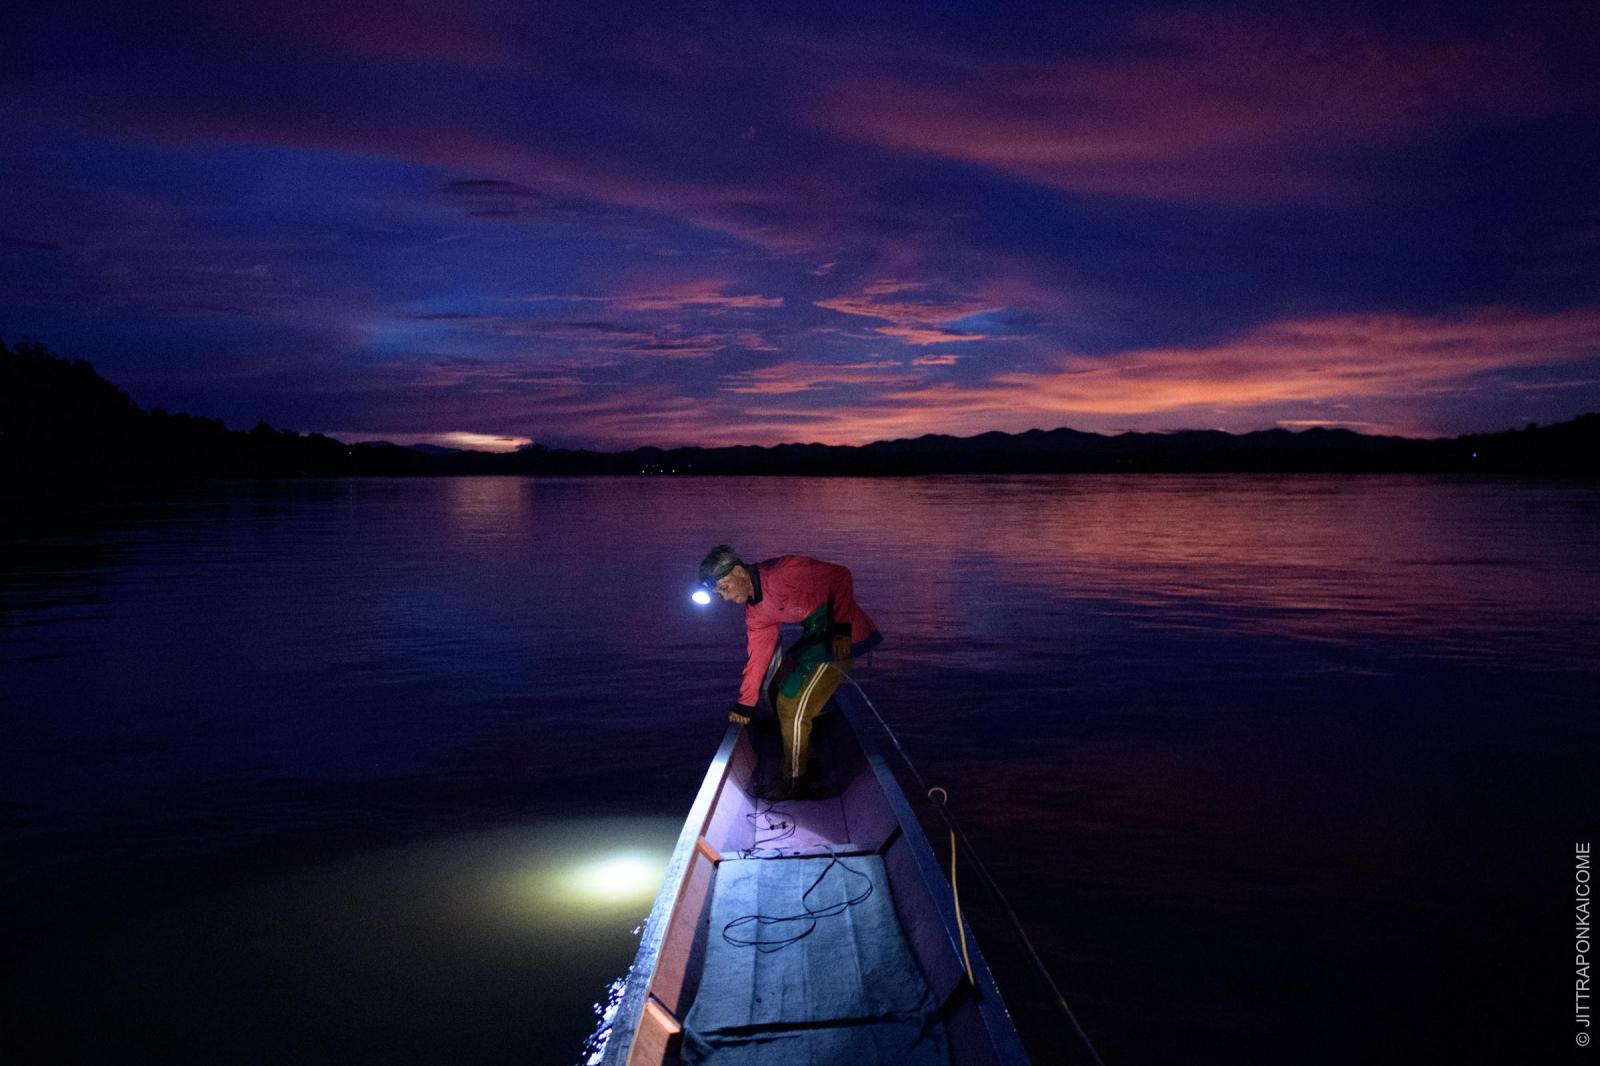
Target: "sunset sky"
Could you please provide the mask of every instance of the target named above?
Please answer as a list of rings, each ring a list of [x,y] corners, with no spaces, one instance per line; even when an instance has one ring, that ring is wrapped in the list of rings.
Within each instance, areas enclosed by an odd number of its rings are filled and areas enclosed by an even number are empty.
[[[1600,4],[1321,4],[661,4],[265,0],[194,3],[23,4],[0,43],[0,335],[89,360],[141,404],[340,437],[485,447],[832,442],[1064,426],[1096,431],[1332,426],[1436,436],[1562,420],[1600,407]]]

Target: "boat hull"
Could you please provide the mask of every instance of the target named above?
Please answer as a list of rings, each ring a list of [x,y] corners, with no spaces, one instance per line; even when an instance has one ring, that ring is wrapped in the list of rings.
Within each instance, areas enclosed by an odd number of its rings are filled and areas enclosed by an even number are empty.
[[[873,857],[892,901],[894,918],[942,1029],[949,1062],[961,1066],[1029,1062],[982,954],[968,930],[965,955],[971,966],[970,980],[964,963],[960,928],[950,887],[910,804],[878,750],[858,694],[841,689],[829,713],[819,717],[813,740],[816,761],[827,773],[816,798],[772,804],[757,797],[761,785],[775,775],[781,758],[775,721],[758,719],[749,727],[730,726],[712,759],[676,844],[611,1025],[601,1063],[611,1066],[669,1066],[682,1060],[685,1022],[701,988],[726,990],[726,981],[706,980],[706,965],[726,949],[710,941],[724,932],[710,922],[720,863],[731,859],[773,861]]]

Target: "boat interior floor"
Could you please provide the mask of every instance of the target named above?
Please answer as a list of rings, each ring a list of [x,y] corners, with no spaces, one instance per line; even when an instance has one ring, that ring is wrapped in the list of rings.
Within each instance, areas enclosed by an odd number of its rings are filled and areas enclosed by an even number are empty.
[[[769,799],[760,798],[782,777],[784,760],[781,739],[775,717],[757,717],[749,728],[757,763],[750,785],[755,810],[746,816],[752,830],[750,849],[737,852],[740,858],[773,857],[780,853],[791,856],[855,850],[862,842],[852,840],[844,789],[849,775],[865,770],[851,761],[860,757],[844,745],[849,733],[838,713],[824,713],[816,719],[812,734],[810,764],[803,780],[806,789],[797,798]]]
[[[891,1066],[941,1066],[950,1062],[947,1036],[935,1000],[904,936],[878,846],[852,842],[842,781],[816,798],[753,805],[751,847],[723,857],[716,868],[702,941],[700,979],[684,1023],[682,1062],[734,1066],[814,1066],[828,1062]],[[813,734],[814,749],[825,775],[865,770],[849,763],[849,751],[830,742],[842,724],[822,715]],[[751,732],[758,756],[757,783],[782,765],[775,723],[768,737],[760,726]]]

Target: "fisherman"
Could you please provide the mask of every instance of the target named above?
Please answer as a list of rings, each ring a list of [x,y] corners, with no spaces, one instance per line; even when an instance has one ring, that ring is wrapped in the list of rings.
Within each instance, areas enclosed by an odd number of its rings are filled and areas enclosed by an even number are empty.
[[[855,602],[850,569],[801,555],[783,555],[754,565],[743,562],[730,546],[718,544],[707,555],[699,567],[699,584],[725,601],[744,605],[747,634],[747,656],[738,700],[728,715],[731,722],[747,724],[756,710],[764,677],[778,647],[781,623],[800,623],[803,636],[784,652],[769,692],[783,739],[784,764],[781,778],[769,785],[770,799],[795,798],[804,790],[801,781],[807,771],[812,721],[838,688],[853,659],[877,646],[883,639],[874,622]]]

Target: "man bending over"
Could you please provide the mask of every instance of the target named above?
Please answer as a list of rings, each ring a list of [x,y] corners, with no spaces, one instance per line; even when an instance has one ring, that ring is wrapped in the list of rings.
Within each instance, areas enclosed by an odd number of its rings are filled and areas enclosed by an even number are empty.
[[[718,545],[707,554],[699,569],[699,583],[727,602],[744,605],[747,634],[747,652],[739,698],[728,717],[735,723],[748,723],[758,703],[762,681],[778,645],[781,623],[800,623],[803,635],[785,651],[772,687],[772,701],[778,717],[784,748],[784,768],[770,798],[791,798],[800,794],[800,780],[806,772],[812,721],[840,684],[852,660],[883,641],[871,617],[855,603],[850,569],[801,555],[784,555],[755,564],[743,563],[728,545]]]

